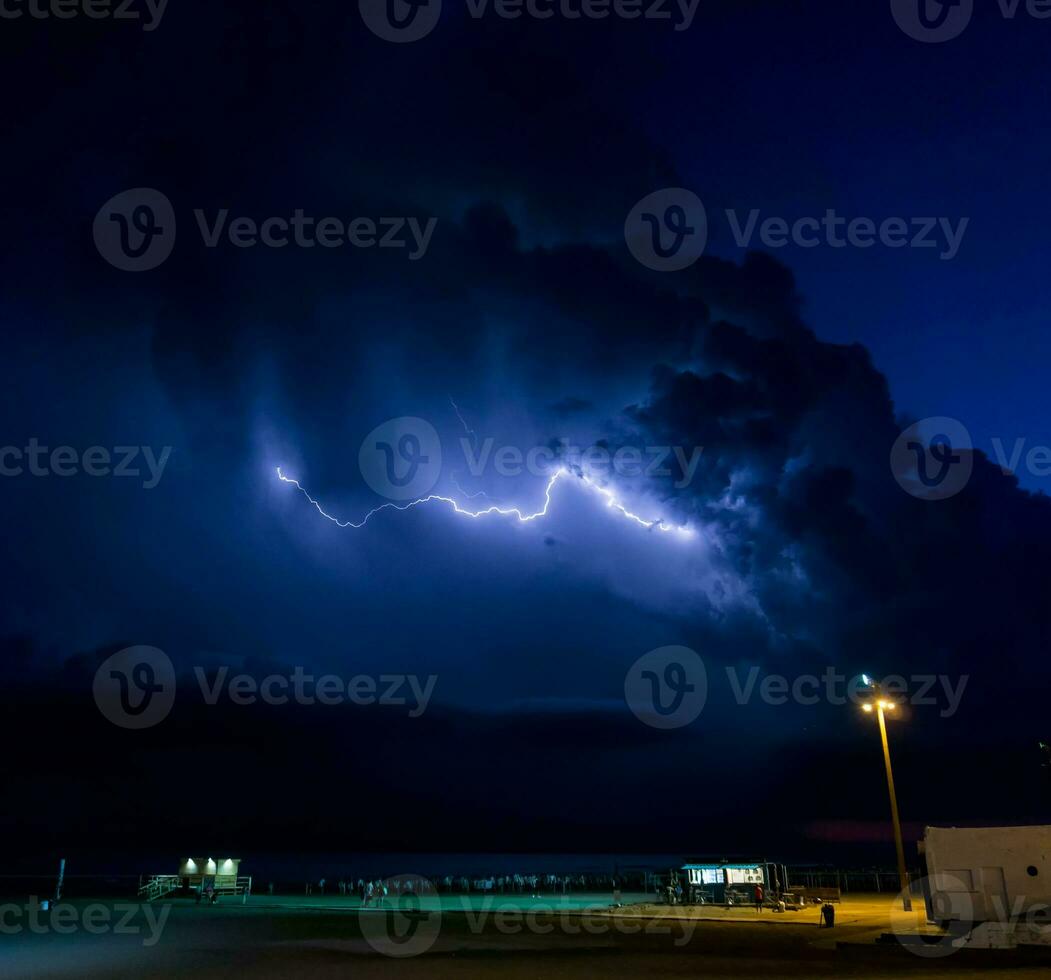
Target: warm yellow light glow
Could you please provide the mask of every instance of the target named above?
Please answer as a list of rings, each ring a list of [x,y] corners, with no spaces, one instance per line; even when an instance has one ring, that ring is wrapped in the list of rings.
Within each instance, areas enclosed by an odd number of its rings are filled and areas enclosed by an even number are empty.
[[[884,706],[888,709],[891,709],[895,708],[895,703],[891,702],[887,702]]]
[[[866,703],[862,705],[864,711],[869,712],[873,711],[871,703]]]

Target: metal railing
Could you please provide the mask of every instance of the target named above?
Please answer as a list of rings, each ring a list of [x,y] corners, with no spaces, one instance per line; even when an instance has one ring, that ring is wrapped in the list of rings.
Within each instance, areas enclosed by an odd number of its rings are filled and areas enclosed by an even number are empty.
[[[214,892],[219,895],[236,895],[246,896],[252,893],[252,876],[217,875],[213,876],[195,875],[190,876],[176,875],[151,875],[145,881],[141,877],[138,892],[139,899],[150,903],[184,888],[194,889],[203,886],[206,877],[214,879]]]
[[[227,894],[239,895],[251,892],[252,876],[218,875],[205,875],[197,874],[182,877],[186,886],[193,889],[203,885],[206,878],[212,878],[215,892],[220,895]]]
[[[182,877],[177,875],[156,875],[150,877],[145,883],[141,883],[138,892],[139,898],[147,902],[151,902],[168,895],[182,887]]]

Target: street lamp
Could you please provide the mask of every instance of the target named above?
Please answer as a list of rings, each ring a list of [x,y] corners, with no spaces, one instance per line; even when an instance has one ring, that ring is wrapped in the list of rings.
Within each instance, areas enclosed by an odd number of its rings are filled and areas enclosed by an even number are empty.
[[[866,714],[875,711],[878,719],[883,751],[895,841],[900,889],[902,894],[904,911],[911,911],[912,907],[904,855],[904,850],[890,755],[885,719],[885,712],[893,712],[896,708],[896,703],[884,696],[879,685],[863,674],[861,680],[873,690],[874,700],[861,704]]]

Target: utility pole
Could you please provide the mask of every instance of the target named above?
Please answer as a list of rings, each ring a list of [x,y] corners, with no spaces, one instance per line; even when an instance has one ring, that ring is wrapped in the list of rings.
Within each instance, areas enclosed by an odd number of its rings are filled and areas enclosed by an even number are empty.
[[[66,859],[60,859],[58,876],[56,884],[54,899],[56,905],[61,899],[62,891],[64,883],[64,879],[66,863]]]
[[[869,679],[866,674],[861,677],[875,694],[875,701],[862,703],[862,708],[867,712],[876,711],[879,724],[890,804],[897,859],[897,866],[904,911],[912,911],[909,881],[905,861],[902,836],[885,720],[885,710],[894,710],[896,706],[894,702],[883,697],[879,684]]]

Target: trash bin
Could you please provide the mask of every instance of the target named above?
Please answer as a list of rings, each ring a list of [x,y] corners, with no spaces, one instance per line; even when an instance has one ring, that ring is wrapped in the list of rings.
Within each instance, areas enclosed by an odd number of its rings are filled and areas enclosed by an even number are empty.
[[[827,902],[822,905],[821,912],[823,922],[825,927],[829,928],[833,928],[835,923],[835,907],[830,903]]]

